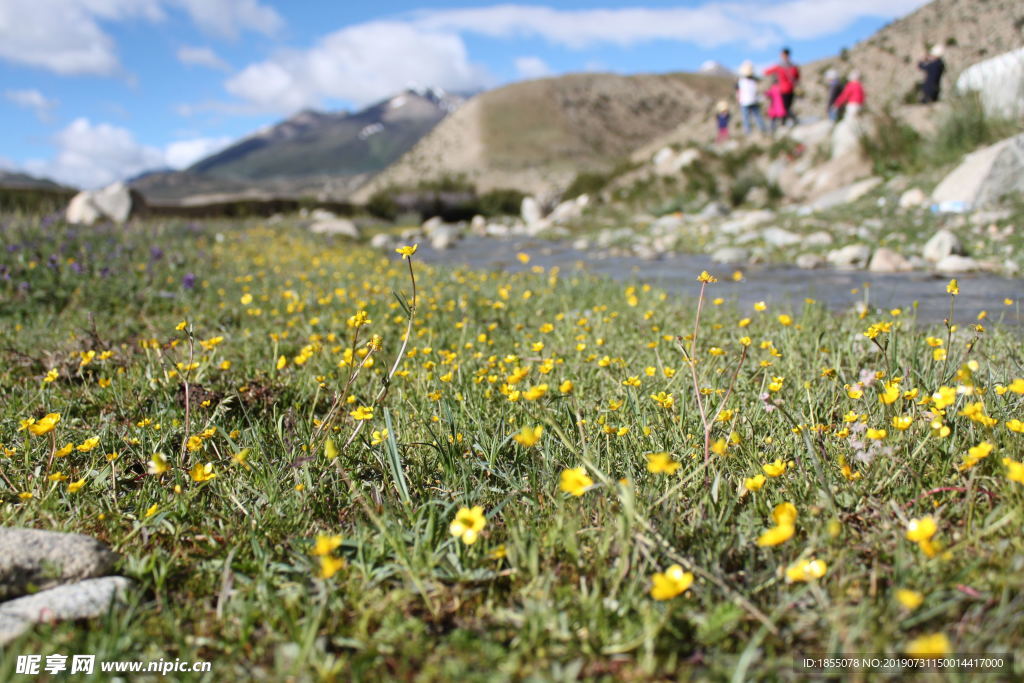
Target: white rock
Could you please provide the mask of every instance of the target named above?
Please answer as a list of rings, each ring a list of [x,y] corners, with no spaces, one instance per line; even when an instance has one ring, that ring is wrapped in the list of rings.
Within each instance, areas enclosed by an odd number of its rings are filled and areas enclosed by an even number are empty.
[[[724,247],[715,251],[711,254],[710,258],[713,263],[746,263],[750,256],[750,252],[746,249],[738,247]]]
[[[522,201],[521,206],[520,215],[527,227],[531,227],[539,223],[543,217],[543,212],[537,199],[532,196],[526,196]]]
[[[941,229],[934,234],[925,244],[922,250],[922,255],[925,260],[935,263],[950,255],[963,255],[966,253],[962,244],[958,237],[953,233],[945,229]]]
[[[961,163],[941,181],[932,194],[932,201],[939,206],[961,206],[977,208],[990,206],[1009,195],[1024,192],[1024,132],[967,155]]]
[[[0,646],[6,645],[37,623],[86,619],[100,617],[108,613],[111,605],[123,595],[132,584],[128,579],[121,577],[102,577],[89,579],[53,588],[5,602],[0,604]]]
[[[981,269],[982,265],[972,258],[958,255],[950,255],[943,258],[935,264],[935,270],[940,273],[946,274],[967,273],[976,271]]]
[[[452,225],[443,224],[434,228],[430,235],[431,246],[437,250],[444,250],[452,247],[457,242],[461,235],[457,227]]]
[[[337,215],[327,209],[317,208],[309,212],[309,217],[315,221],[325,221],[337,219]]]
[[[387,249],[391,244],[391,240],[390,236],[384,233],[378,233],[371,238],[370,242],[370,246],[377,249]]]
[[[912,265],[908,260],[898,253],[891,249],[885,247],[881,247],[876,250],[872,256],[868,269],[872,272],[884,273],[905,272],[912,270]]]
[[[323,234],[349,237],[354,239],[358,239],[360,235],[359,230],[351,220],[343,218],[315,222],[309,227],[310,231],[316,234]]]
[[[806,246],[828,246],[834,243],[834,238],[828,231],[816,231],[803,238],[802,243]]]
[[[838,249],[830,251],[827,256],[827,261],[834,266],[841,269],[862,269],[868,266],[871,255],[871,249],[866,245],[849,245]]]
[[[851,202],[861,198],[877,187],[883,180],[878,177],[870,177],[832,191],[821,196],[812,202],[811,206],[816,210],[823,210]]]
[[[870,128],[867,118],[863,113],[848,112],[844,118],[834,126],[831,135],[831,158],[835,159],[853,156],[860,156],[863,152],[860,139],[869,132]]]
[[[956,88],[961,92],[973,91],[978,93],[987,115],[1005,118],[1012,118],[1024,115],[1024,47],[976,63],[962,71],[956,83]]]
[[[472,217],[470,224],[470,230],[476,235],[486,235],[487,221],[485,217],[479,214]]]
[[[675,151],[669,147],[664,147],[655,154],[652,160],[655,173],[661,176],[667,176],[680,173],[682,169],[692,164],[699,158],[700,154],[699,150],[692,148],[688,148],[679,152]]]
[[[91,225],[98,221],[102,216],[102,214],[93,202],[93,193],[88,191],[83,191],[76,194],[70,201],[65,213],[65,218],[68,223],[84,225]]]
[[[795,260],[795,264],[798,268],[805,269],[814,269],[823,267],[825,264],[825,259],[818,254],[804,253],[797,256]]]
[[[785,247],[800,243],[803,239],[800,235],[784,229],[776,227],[771,227],[764,230],[761,235],[762,239],[768,244],[775,247]]]
[[[899,208],[906,209],[917,207],[925,204],[928,200],[926,193],[919,188],[911,188],[902,193],[899,199],[898,204]]]
[[[133,206],[133,202],[130,190],[123,182],[116,182],[93,193],[93,203],[102,214],[117,223],[124,223],[130,217]]]
[[[443,225],[443,219],[439,216],[435,216],[426,220],[421,224],[421,228],[425,234],[429,237],[435,228]]]

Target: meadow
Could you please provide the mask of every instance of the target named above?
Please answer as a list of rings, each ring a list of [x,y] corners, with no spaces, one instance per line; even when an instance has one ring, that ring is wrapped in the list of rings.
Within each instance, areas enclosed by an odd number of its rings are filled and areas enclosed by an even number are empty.
[[[0,225],[0,502],[3,524],[80,532],[102,539],[123,555],[118,570],[136,582],[127,604],[98,621],[39,626],[0,652],[0,678],[11,678],[15,653],[95,653],[105,658],[211,660],[210,679],[352,680],[790,679],[794,656],[814,653],[973,654],[1023,651],[1024,372],[1017,300],[993,300],[986,316],[958,320],[955,299],[970,280],[937,283],[949,292],[950,318],[945,325],[918,325],[911,301],[903,309],[832,312],[812,300],[788,310],[740,308],[716,296],[716,279],[742,278],[742,272],[695,273],[689,296],[529,265],[519,274],[430,267],[418,262],[413,246],[390,254],[259,221],[137,221],[126,227],[71,228],[54,219],[14,215]]]

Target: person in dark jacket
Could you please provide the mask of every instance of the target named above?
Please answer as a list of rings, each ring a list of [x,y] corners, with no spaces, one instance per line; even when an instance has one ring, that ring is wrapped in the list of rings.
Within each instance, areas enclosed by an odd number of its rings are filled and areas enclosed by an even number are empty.
[[[945,68],[945,64],[942,58],[943,50],[941,45],[937,44],[932,47],[929,54],[918,64],[918,68],[924,72],[925,77],[921,87],[922,91],[921,102],[926,104],[938,101],[940,95],[941,81]]]
[[[832,68],[825,73],[825,80],[828,88],[827,107],[827,113],[830,120],[834,122],[840,118],[840,108],[835,106],[835,102],[844,88],[845,82],[840,76],[837,70]]]

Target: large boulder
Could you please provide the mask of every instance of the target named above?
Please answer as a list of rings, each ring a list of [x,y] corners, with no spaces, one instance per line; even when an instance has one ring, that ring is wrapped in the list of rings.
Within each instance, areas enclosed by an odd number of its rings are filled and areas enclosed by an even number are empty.
[[[533,227],[539,224],[543,219],[543,212],[539,202],[534,196],[528,196],[523,198],[521,205],[520,214],[523,221],[528,227]]]
[[[98,190],[80,192],[73,197],[68,206],[65,213],[66,220],[70,223],[90,225],[104,218],[108,219],[120,224],[126,222],[134,212],[141,208],[142,202],[141,196],[131,190],[122,182],[117,182]]]
[[[310,231],[317,234],[322,234],[347,237],[355,239],[359,239],[360,235],[358,228],[351,220],[344,218],[336,218],[332,219],[316,221],[310,225]]]
[[[1008,195],[1024,192],[1024,132],[989,146],[966,156],[959,166],[946,176],[932,192],[932,201],[940,205],[957,205],[975,208],[991,206]]]
[[[656,174],[662,176],[668,176],[680,173],[682,169],[687,167],[695,162],[700,156],[700,151],[692,147],[678,152],[669,147],[664,147],[655,154],[652,160],[653,167]]]
[[[436,250],[445,250],[451,248],[461,237],[461,233],[457,226],[449,224],[443,224],[434,228],[430,235],[430,242],[432,247]]]
[[[828,192],[816,198],[810,205],[814,210],[824,210],[854,201],[868,194],[882,183],[882,179],[876,176],[861,180]]]
[[[872,254],[871,248],[866,245],[855,244],[830,251],[827,256],[827,261],[836,268],[843,269],[862,269],[868,266]]]
[[[848,188],[851,184],[869,175],[872,170],[872,163],[862,154],[849,154],[851,155],[836,158],[810,169],[786,184],[784,190],[790,198],[805,198],[816,199],[835,191]]]
[[[885,247],[881,247],[875,251],[871,258],[868,270],[872,272],[881,273],[907,272],[913,270],[913,266],[910,261],[894,250]]]
[[[873,125],[869,117],[862,112],[850,112],[835,125],[831,133],[831,158],[836,159],[853,155],[858,157],[864,153],[860,140],[872,131]]]
[[[956,83],[957,90],[961,92],[977,92],[987,115],[1012,118],[1024,115],[1024,47],[1017,49],[977,63],[962,71]]]
[[[75,583],[60,586],[0,603],[0,646],[4,646],[38,623],[52,623],[58,621],[73,621],[101,617],[107,614],[114,603],[123,597],[131,585],[131,581],[123,577],[109,576],[88,579]]]

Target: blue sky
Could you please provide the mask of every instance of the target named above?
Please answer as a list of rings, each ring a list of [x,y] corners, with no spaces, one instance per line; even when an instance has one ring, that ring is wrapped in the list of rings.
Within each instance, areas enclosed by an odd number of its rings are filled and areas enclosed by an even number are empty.
[[[887,22],[922,5],[926,0],[657,0],[608,2],[579,0],[533,4],[491,4],[464,1],[360,3],[271,0],[0,0],[0,125],[6,133],[0,142],[0,166],[50,177],[75,186],[98,186],[156,167],[183,167],[228,143],[301,108],[356,109],[416,83],[463,91],[493,87],[520,79],[587,70],[627,73],[696,70],[709,59],[733,68],[746,58],[763,65],[773,61],[781,44],[791,45],[798,62],[827,56],[866,37]]]

